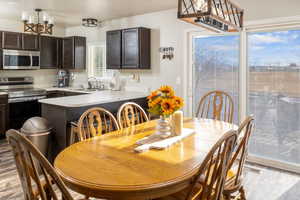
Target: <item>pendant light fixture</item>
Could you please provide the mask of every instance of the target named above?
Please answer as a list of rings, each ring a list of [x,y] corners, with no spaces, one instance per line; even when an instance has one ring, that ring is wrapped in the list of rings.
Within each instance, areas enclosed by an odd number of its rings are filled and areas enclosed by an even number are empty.
[[[228,0],[178,0],[178,18],[182,20],[205,28],[215,32],[236,32],[241,30],[243,26],[243,17],[244,11],[235,4]]]
[[[24,24],[24,32],[34,33],[39,35],[42,34],[47,34],[52,35],[53,31],[54,22],[54,18],[53,17],[48,15],[49,14],[39,8],[37,8],[36,10],[35,8],[35,13],[29,14],[27,12],[23,12],[22,15],[22,20]]]

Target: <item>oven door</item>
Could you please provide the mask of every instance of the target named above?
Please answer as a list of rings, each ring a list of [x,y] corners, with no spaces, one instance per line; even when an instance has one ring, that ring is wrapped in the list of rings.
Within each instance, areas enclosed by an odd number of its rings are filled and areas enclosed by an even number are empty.
[[[40,59],[39,52],[26,51],[10,50],[3,50],[3,69],[39,69],[40,61]]]

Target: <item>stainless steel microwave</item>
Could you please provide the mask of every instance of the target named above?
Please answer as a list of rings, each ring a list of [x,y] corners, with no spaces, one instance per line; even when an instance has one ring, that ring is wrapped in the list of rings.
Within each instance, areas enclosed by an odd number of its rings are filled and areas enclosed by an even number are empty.
[[[8,50],[4,49],[3,52],[3,69],[9,69],[7,70],[14,69],[12,70],[21,69],[40,69],[40,52],[38,51],[30,51],[12,50]]]

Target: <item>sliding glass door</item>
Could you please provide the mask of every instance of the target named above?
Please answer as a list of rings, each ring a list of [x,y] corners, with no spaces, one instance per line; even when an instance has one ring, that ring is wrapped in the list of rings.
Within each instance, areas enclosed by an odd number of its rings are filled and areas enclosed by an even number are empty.
[[[229,35],[225,36],[193,37],[193,106],[193,112],[195,113],[199,103],[201,97],[208,92],[215,90],[220,90],[226,92],[233,97],[234,103],[234,119],[235,123],[238,123],[238,103],[239,99],[238,94],[239,85],[238,81],[239,69],[239,35]]]
[[[254,115],[255,121],[255,130],[250,141],[250,160],[274,167],[287,169],[296,172],[300,172],[300,30],[289,30],[286,31],[250,32],[239,35],[228,35],[212,36],[194,35],[191,40],[192,48],[192,63],[191,67],[193,76],[193,93],[192,97],[193,113],[195,114],[197,108],[201,97],[206,93],[213,90],[221,90],[230,94],[234,100],[234,123],[239,124],[238,116]],[[240,62],[240,55],[243,55]]]
[[[248,114],[252,114],[255,116],[256,128],[250,143],[250,153],[256,157],[278,162],[282,164],[291,165],[300,167],[300,30],[292,30],[288,31],[258,32],[248,34],[248,106]]]

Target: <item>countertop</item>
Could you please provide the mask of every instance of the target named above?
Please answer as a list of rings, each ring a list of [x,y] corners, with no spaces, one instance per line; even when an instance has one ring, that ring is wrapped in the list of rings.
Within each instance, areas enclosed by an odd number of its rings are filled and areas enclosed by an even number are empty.
[[[6,92],[0,92],[0,96],[4,95],[8,95],[7,94]]]
[[[75,96],[61,97],[57,98],[45,99],[39,100],[40,103],[64,107],[79,107],[90,106],[100,104],[115,102],[128,100],[133,99],[144,98],[148,95],[147,94],[142,92],[120,91],[115,91],[106,90],[102,91],[98,91],[87,94]],[[71,90],[72,92],[75,90]]]

